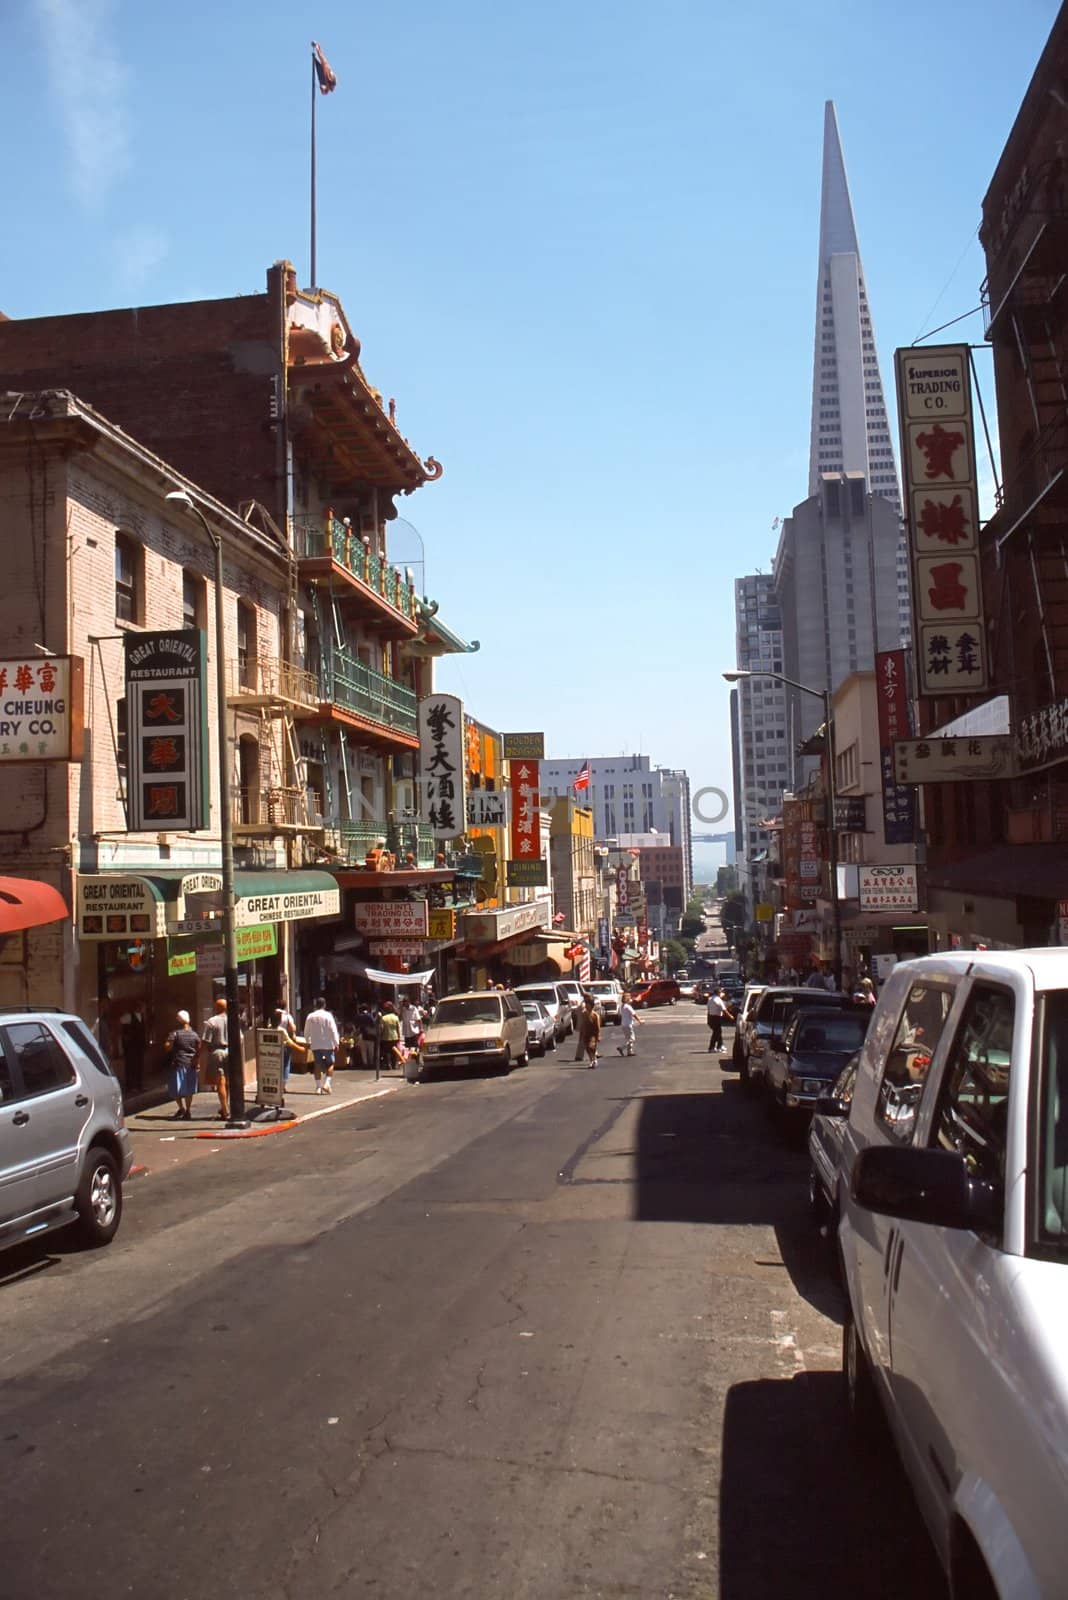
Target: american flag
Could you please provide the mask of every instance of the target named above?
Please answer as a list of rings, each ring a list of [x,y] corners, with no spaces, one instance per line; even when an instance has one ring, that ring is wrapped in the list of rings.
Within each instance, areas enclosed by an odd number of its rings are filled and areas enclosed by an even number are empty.
[[[573,787],[575,791],[584,790],[589,787],[591,776],[591,772],[589,759],[587,759],[577,775],[573,783]]]
[[[321,47],[316,41],[312,41],[313,63],[321,94],[327,94],[333,91],[337,86],[337,76],[327,61]]]

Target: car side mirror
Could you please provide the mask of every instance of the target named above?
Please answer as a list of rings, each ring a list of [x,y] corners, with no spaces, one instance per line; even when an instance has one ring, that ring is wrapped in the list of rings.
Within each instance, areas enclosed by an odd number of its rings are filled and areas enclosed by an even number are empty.
[[[830,1094],[820,1096],[815,1103],[815,1113],[834,1118],[849,1118],[850,1103]]]
[[[887,1216],[960,1230],[998,1231],[1002,1222],[1003,1197],[993,1185],[970,1177],[963,1157],[956,1152],[930,1148],[877,1146],[860,1151],[853,1164],[850,1187],[852,1198],[863,1208]]]

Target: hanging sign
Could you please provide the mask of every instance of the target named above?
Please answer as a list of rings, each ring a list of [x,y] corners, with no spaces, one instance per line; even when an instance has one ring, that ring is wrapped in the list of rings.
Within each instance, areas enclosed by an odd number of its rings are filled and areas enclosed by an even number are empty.
[[[84,731],[83,664],[80,658],[52,657],[0,660],[0,763],[32,761],[81,761],[83,757]]]
[[[541,855],[540,830],[540,763],[536,760],[511,760],[509,781],[511,801],[510,854],[505,866],[508,886],[545,886],[547,882],[547,865]]]
[[[910,709],[908,697],[905,650],[898,649],[876,653],[875,663],[884,839],[887,845],[912,844],[915,838],[916,818],[916,794],[895,770],[894,753],[896,742],[911,731]]]
[[[422,818],[431,829],[436,839],[452,839],[463,833],[466,827],[464,739],[464,719],[462,703],[457,697],[445,694],[434,694],[419,700],[418,725],[420,745],[420,785],[422,797]]]
[[[928,696],[978,692],[986,688],[988,676],[978,538],[979,518],[968,345],[898,349],[895,358],[907,512],[912,562],[913,624],[916,647],[918,693]]]
[[[196,831],[209,823],[208,763],[206,757],[206,643],[203,631],[192,629],[153,633],[125,633],[124,638],[127,721],[127,826],[129,831],[164,830]]]
[[[428,906],[425,900],[380,902],[357,902],[354,908],[354,925],[357,930],[373,937],[394,937],[425,938],[428,933]]]
[[[973,736],[931,737],[927,739],[896,739],[893,751],[896,776],[900,784],[982,781],[1014,777],[1014,742],[1011,735],[979,735]]]
[[[861,910],[887,910],[915,912],[918,908],[916,866],[891,864],[873,865],[858,866],[859,901]]]
[[[544,759],[544,732],[525,732],[523,733],[506,733],[502,734],[503,756],[505,760],[528,760],[539,761]]]
[[[468,828],[504,827],[506,820],[506,795],[502,792],[473,789],[468,792],[466,802],[466,819]]]

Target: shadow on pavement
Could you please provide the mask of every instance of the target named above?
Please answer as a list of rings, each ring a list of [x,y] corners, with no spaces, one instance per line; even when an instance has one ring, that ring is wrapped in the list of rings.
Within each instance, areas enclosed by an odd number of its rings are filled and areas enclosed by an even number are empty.
[[[642,1099],[637,1141],[635,1216],[640,1221],[770,1226],[774,1228],[783,1262],[799,1293],[822,1313],[841,1324],[844,1303],[828,1248],[809,1219],[807,1195],[808,1156],[803,1142],[785,1142],[737,1082],[726,1081],[720,1093],[651,1094]]]
[[[849,1600],[948,1600],[948,1590],[917,1507],[888,1438],[883,1452],[860,1457],[848,1437],[842,1379],[835,1373],[803,1373],[790,1378],[739,1383],[728,1392],[724,1416],[720,1503],[720,1600],[765,1600],[774,1594],[802,1600],[849,1596]]]

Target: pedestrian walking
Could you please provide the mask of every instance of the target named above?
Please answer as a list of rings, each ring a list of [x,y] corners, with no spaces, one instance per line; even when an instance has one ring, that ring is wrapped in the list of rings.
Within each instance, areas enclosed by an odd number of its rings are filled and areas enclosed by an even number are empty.
[[[719,1052],[723,1049],[722,1030],[724,1021],[732,1019],[725,991],[721,990],[718,994],[714,992],[709,998],[706,1011],[706,1018],[710,1033],[707,1053]]]
[[[402,1031],[401,1021],[391,1000],[383,1002],[379,1023],[379,1036],[380,1062],[382,1070],[388,1070],[403,1064],[401,1055]]]
[[[325,998],[320,997],[315,1000],[313,1009],[307,1016],[304,1027],[304,1036],[313,1056],[316,1094],[332,1094],[332,1076],[340,1036],[335,1017],[326,1008]]]
[[[202,1043],[206,1059],[205,1081],[208,1087],[215,1087],[218,1096],[220,1120],[228,1121],[230,1117],[230,1097],[228,1075],[228,1027],[227,1002],[225,998],[217,998],[214,1013],[204,1025]]]
[[[362,1066],[368,1070],[376,1068],[378,1055],[378,1017],[375,1009],[370,1001],[362,1001],[358,1009],[356,1019],[356,1029]]]
[[[598,1065],[598,1048],[601,1030],[601,1021],[592,995],[586,995],[579,1023],[579,1035],[581,1050],[587,1058],[587,1065],[590,1070]]]
[[[192,1120],[192,1101],[198,1089],[198,1073],[197,1066],[201,1045],[200,1036],[190,1027],[190,1014],[181,1009],[177,1014],[178,1027],[167,1036],[164,1051],[168,1061],[171,1093],[179,1108],[171,1120]]]
[[[635,1027],[642,1022],[634,1008],[629,995],[624,996],[621,1008],[620,1017],[623,1039],[623,1044],[616,1049],[621,1056],[633,1056],[635,1052]]]
[[[296,1035],[296,1021],[284,1006],[276,1007],[273,1013],[273,1026],[283,1033],[282,1065],[283,1079],[283,1090],[289,1079],[292,1067],[294,1051],[300,1048]]]
[[[420,1008],[407,994],[402,1001],[399,1014],[401,1022],[403,1039],[406,1048],[410,1051],[418,1050],[419,1037],[422,1029],[422,1013]]]

